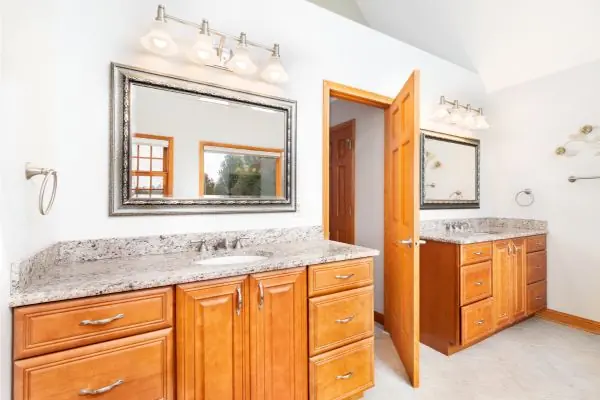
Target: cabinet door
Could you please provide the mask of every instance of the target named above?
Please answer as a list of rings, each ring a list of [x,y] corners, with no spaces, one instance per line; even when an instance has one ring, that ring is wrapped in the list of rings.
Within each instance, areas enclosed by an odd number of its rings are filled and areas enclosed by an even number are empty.
[[[177,380],[177,399],[182,400],[237,400],[248,399],[248,342],[244,330],[248,326],[247,301],[247,282],[246,277],[231,278],[183,285],[178,286],[176,290]]]
[[[307,331],[307,278],[305,268],[253,275],[249,279],[250,291],[250,321],[251,399],[256,400],[305,400],[307,396],[307,372],[308,354]]]
[[[511,266],[512,250],[509,240],[503,240],[494,242],[493,259],[493,273],[494,285],[493,290],[495,319],[496,323],[496,328],[501,328],[511,322],[511,280]]]
[[[525,239],[514,239],[512,242],[512,258],[511,262],[512,276],[512,289],[513,293],[512,300],[512,320],[518,320],[524,318],[526,315],[526,301],[527,279],[527,255],[525,249]]]

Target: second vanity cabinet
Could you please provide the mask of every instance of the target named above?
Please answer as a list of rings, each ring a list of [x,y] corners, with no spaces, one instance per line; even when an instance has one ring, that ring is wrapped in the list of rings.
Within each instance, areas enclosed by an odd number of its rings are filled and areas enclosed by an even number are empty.
[[[484,339],[495,332],[520,321],[546,307],[546,244],[545,235],[469,244],[460,244],[430,241],[420,249],[420,302],[421,342],[445,354],[450,355]]]
[[[137,400],[352,400],[362,398],[362,393],[374,385],[373,304],[373,259],[365,258],[177,285],[173,286],[21,307],[14,309],[14,400],[73,400],[87,397],[108,400],[126,399]]]

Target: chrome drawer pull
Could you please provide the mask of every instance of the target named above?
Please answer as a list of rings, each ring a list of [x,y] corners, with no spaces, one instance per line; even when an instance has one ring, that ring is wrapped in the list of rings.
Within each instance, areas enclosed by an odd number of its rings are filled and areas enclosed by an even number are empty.
[[[264,290],[262,282],[259,282],[258,286],[259,292],[259,301],[258,306],[259,310],[261,310],[263,306],[264,302]]]
[[[480,252],[475,252],[472,254],[477,255],[481,255],[484,253]]]
[[[353,377],[353,372],[348,372],[348,373],[341,375],[336,376],[336,380],[347,380]]]
[[[124,318],[124,314],[120,313],[116,315],[115,316],[104,319],[96,320],[82,320],[79,325],[86,326],[91,325],[95,326],[100,325],[105,325],[117,320]]]
[[[350,322],[354,319],[356,315],[353,315],[343,319],[339,319],[335,321],[336,323],[345,324]]]
[[[483,285],[483,281],[478,281],[474,283],[476,287],[477,286],[481,286]]]
[[[338,279],[343,279],[343,280],[352,278],[355,274],[353,272],[352,274],[344,275],[336,275],[335,278]]]
[[[540,296],[538,296],[534,299],[538,300],[542,300],[542,297]]]
[[[97,389],[82,389],[79,391],[79,395],[85,396],[86,395],[95,395],[102,394],[108,392],[124,383],[124,380],[120,379],[117,380],[117,381],[110,385]]]
[[[239,285],[236,289],[237,297],[236,315],[240,317],[241,313],[243,305],[243,300],[241,288]]]
[[[536,269],[540,269],[543,267],[540,265],[536,265],[535,269],[536,267]]]
[[[480,320],[475,322],[477,323],[475,324],[479,325],[483,325],[485,321],[486,320]]]

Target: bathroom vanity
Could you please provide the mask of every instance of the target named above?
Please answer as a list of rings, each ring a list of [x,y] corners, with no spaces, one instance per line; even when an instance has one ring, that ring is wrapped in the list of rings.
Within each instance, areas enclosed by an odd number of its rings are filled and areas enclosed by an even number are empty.
[[[14,309],[14,400],[99,398],[106,399],[355,399],[374,385],[373,258],[378,251],[322,240],[296,243],[282,243],[204,255],[194,252],[121,258],[51,267],[11,298]],[[233,260],[253,259],[257,260],[233,264]]]
[[[475,229],[452,231],[422,232],[422,238],[428,239],[427,245],[421,247],[420,272],[421,342],[442,353],[450,355],[474,344],[505,328],[521,321],[546,307],[546,229],[541,227],[526,229],[504,226],[500,228]]]

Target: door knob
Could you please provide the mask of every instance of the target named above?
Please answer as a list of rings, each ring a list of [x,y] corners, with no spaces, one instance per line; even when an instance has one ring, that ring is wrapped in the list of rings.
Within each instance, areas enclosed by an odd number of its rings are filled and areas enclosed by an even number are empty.
[[[402,245],[406,245],[410,248],[412,248],[413,242],[412,238],[409,237],[409,239],[403,240],[398,241],[397,243]]]

